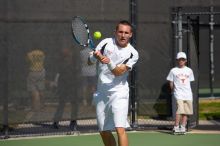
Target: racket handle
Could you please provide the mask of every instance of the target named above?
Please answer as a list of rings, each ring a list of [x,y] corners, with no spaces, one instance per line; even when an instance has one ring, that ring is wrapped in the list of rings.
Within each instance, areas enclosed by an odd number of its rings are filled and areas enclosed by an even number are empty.
[[[97,60],[102,60],[104,57],[105,56],[101,55],[97,57],[99,59]]]
[[[97,53],[94,51],[94,55],[98,60],[102,60],[104,57],[100,52],[99,50]]]
[[[95,47],[94,43],[91,38],[90,36],[89,43],[89,47],[93,50],[95,51]]]

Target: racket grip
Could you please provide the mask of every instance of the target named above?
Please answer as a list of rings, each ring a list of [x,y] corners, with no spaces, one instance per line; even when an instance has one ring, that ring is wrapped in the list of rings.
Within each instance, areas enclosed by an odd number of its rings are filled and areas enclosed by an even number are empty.
[[[102,54],[100,57],[100,59],[101,61],[104,57]]]
[[[101,55],[97,56],[98,61],[99,60],[101,60],[105,57],[102,55]]]
[[[101,61],[104,57],[100,52],[101,51],[94,51],[93,54],[97,59]]]

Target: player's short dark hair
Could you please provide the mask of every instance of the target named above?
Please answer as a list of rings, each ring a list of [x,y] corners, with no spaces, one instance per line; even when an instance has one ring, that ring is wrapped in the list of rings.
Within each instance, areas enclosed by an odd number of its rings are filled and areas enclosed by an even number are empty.
[[[120,24],[125,25],[126,25],[130,26],[131,30],[131,32],[133,32],[133,28],[130,22],[126,20],[121,20],[121,22],[120,20],[116,26],[116,29],[117,31]]]

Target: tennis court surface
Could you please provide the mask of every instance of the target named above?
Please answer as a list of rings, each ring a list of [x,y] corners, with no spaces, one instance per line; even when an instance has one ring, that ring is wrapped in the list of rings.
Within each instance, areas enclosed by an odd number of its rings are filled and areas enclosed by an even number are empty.
[[[129,141],[129,145],[132,146],[219,146],[220,142],[220,134],[216,133],[190,133],[186,135],[173,135],[168,132],[164,132],[162,131],[158,132],[152,131],[148,131],[146,132],[128,132]],[[43,137],[21,138],[5,140],[1,140],[0,142],[0,146],[103,146],[102,141],[99,135],[100,134],[89,134],[91,135],[69,136]]]

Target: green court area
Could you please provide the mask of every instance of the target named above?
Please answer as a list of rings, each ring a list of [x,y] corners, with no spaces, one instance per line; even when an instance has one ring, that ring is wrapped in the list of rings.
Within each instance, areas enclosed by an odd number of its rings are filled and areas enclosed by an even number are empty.
[[[129,141],[129,146],[219,146],[220,142],[220,134],[194,134],[190,133],[186,135],[171,135],[170,133],[164,132],[130,132],[128,133]],[[0,146],[103,146],[100,136],[97,134],[93,134],[89,135],[71,136],[47,137],[41,137],[35,138],[37,137],[29,138],[3,140],[0,140]]]

